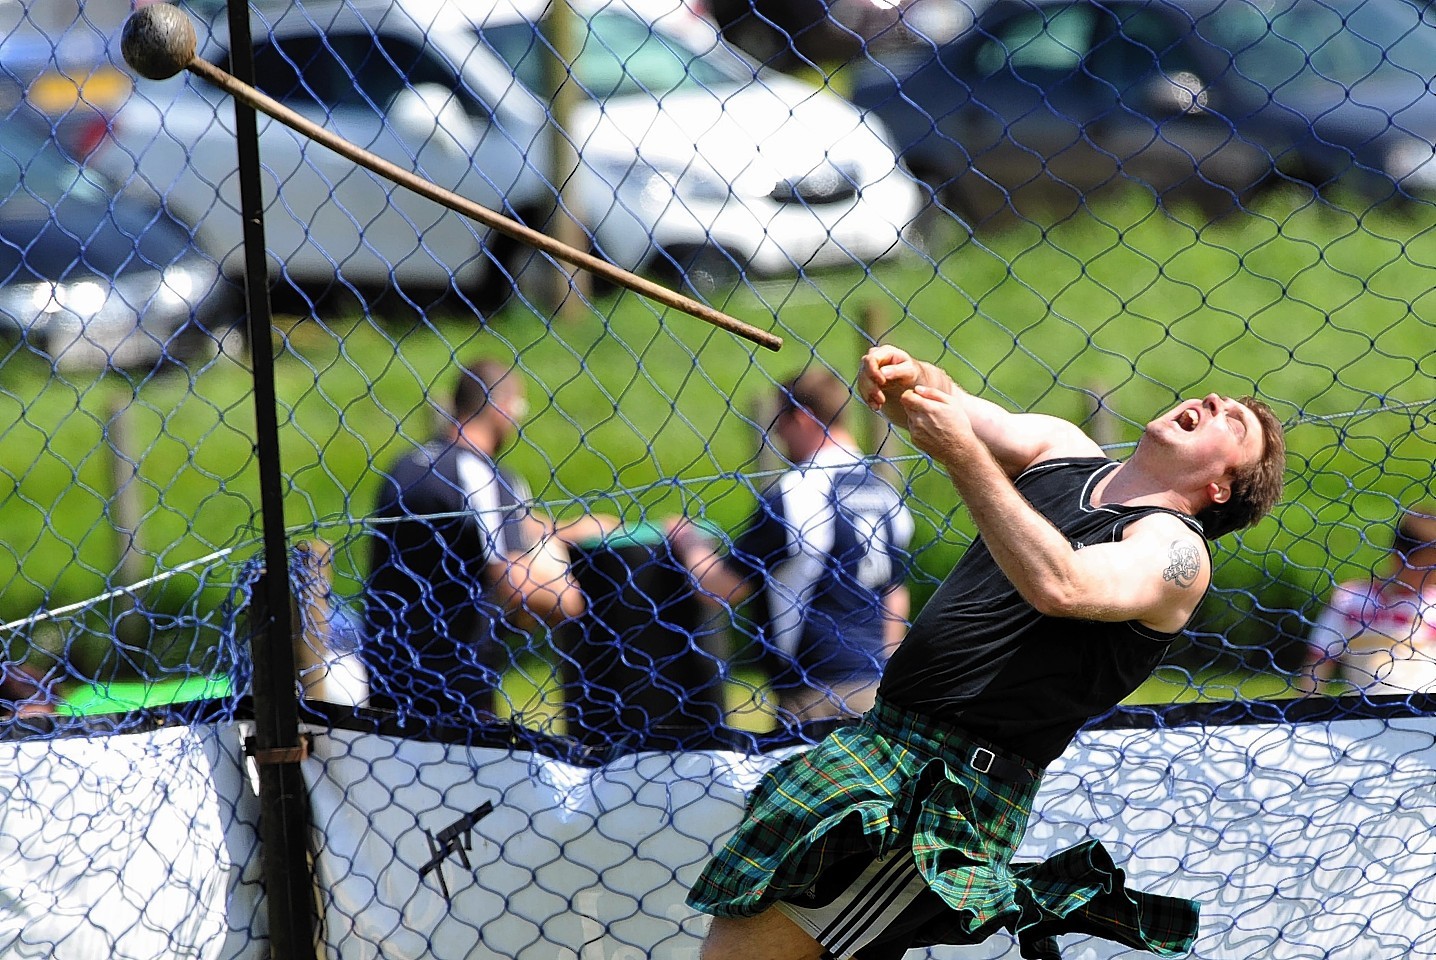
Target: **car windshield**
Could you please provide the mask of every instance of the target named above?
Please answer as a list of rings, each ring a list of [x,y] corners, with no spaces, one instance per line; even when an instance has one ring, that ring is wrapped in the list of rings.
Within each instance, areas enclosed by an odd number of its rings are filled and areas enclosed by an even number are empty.
[[[1236,69],[1245,77],[1272,91],[1292,82],[1328,81],[1349,89],[1370,77],[1395,73],[1423,79],[1436,76],[1436,27],[1424,22],[1419,9],[1406,3],[1365,0],[1332,4],[1302,0],[1238,0],[1222,5],[1215,14],[1200,19],[1197,30],[1219,46],[1233,52]]]
[[[574,73],[579,84],[589,97],[596,100],[641,93],[656,97],[684,89],[730,86],[752,77],[740,77],[729,64],[691,49],[672,36],[629,16],[601,11],[583,23]],[[549,48],[536,23],[522,22],[480,28],[481,39],[503,60],[526,87],[538,94],[545,90],[545,65]]]
[[[98,185],[86,177],[84,170],[66,155],[52,139],[32,131],[28,125],[11,119],[0,133],[0,203],[23,194],[47,204],[54,204],[72,193],[92,198],[103,195]]]

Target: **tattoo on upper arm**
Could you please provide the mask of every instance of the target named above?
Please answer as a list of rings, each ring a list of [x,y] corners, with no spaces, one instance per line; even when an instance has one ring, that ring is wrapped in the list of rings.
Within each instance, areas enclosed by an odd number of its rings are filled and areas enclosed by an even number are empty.
[[[1196,546],[1186,541],[1176,540],[1170,545],[1169,563],[1163,573],[1164,580],[1174,581],[1181,588],[1189,588],[1194,585],[1200,571],[1199,555]]]

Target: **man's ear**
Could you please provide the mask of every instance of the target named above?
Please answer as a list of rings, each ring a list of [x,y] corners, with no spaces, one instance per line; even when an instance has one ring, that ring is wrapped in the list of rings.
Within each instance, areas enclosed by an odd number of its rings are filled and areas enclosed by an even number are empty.
[[[1230,482],[1213,481],[1209,483],[1207,488],[1210,496],[1213,503],[1219,504],[1227,502],[1231,494]]]

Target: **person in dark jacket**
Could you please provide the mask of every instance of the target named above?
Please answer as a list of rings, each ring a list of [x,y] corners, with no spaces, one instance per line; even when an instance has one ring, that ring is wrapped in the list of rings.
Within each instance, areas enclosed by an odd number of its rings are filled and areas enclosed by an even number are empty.
[[[451,416],[434,440],[400,458],[383,476],[373,517],[366,599],[365,662],[370,678],[370,705],[422,720],[474,724],[495,718],[495,694],[509,657],[501,638],[507,629],[561,621],[581,611],[583,601],[568,572],[566,548],[549,523],[530,512],[530,494],[522,479],[497,465],[496,455],[516,431],[527,410],[523,381],[518,371],[495,360],[481,360],[464,368],[454,393]]]

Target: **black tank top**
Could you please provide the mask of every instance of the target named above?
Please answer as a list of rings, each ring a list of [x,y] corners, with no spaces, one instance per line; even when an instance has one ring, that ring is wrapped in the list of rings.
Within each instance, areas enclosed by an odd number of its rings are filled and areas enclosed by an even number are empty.
[[[1007,580],[979,536],[929,600],[888,664],[879,693],[887,703],[944,720],[1044,767],[1058,756],[1087,721],[1108,711],[1138,687],[1161,660],[1175,635],[1155,632],[1134,621],[1116,623],[1058,618],[1039,614]],[[1023,472],[1016,480],[1018,490],[1077,547],[1119,540],[1128,523],[1154,513],[1173,513],[1201,534],[1200,524],[1192,517],[1158,507],[1090,506],[1094,485],[1120,463],[1103,458],[1046,461]]]

